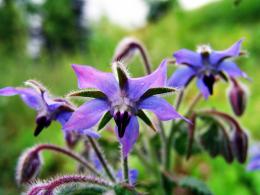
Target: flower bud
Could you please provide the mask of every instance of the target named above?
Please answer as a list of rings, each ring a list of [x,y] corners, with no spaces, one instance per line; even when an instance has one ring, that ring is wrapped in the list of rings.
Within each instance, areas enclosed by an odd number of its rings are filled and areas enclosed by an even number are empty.
[[[128,38],[125,38],[120,42],[115,50],[114,57],[113,56],[113,61],[119,61],[123,60],[127,62],[128,61],[131,59],[139,48],[141,44],[139,41],[134,38],[130,37],[126,37]]]
[[[72,131],[70,132],[65,132],[65,138],[67,146],[71,149],[72,149],[76,146],[80,139],[80,135]]]
[[[245,162],[247,157],[248,143],[248,138],[247,134],[243,131],[242,130],[238,130],[236,129],[232,137],[232,147],[235,158],[241,163],[243,163]]]
[[[244,113],[246,106],[247,97],[245,89],[233,78],[231,78],[232,84],[231,89],[230,89],[228,94],[229,96],[229,100],[234,113],[238,116],[240,116]]]
[[[42,163],[41,157],[39,153],[33,148],[34,149],[29,149],[24,152],[20,157],[18,161],[18,164],[16,170],[16,180],[18,184],[21,184],[26,183],[35,178],[38,174],[40,170]]]

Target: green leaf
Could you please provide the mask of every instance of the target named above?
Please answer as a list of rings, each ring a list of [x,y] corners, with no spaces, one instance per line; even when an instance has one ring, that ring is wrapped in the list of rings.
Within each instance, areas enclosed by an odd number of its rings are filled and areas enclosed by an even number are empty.
[[[176,92],[177,90],[176,88],[164,87],[160,87],[158,88],[151,88],[146,91],[141,97],[141,99],[144,99],[154,95],[162,94],[166,94]]]
[[[100,195],[104,194],[107,190],[103,187],[92,185],[74,184],[68,184],[70,185],[65,185],[55,190],[55,195],[87,195],[85,194],[92,195]]]
[[[117,74],[118,75],[119,85],[122,90],[124,88],[126,84],[128,79],[126,70],[124,66],[121,62],[115,62]]]
[[[98,90],[94,89],[84,89],[82,90],[74,91],[68,94],[67,97],[83,97],[96,98],[103,99],[107,98],[105,94],[102,92]]]
[[[201,143],[205,150],[213,157],[215,157],[219,155],[223,156],[226,161],[226,162],[231,163],[234,159],[232,152],[231,145],[231,143],[224,127],[216,121],[213,119],[206,119],[207,123],[209,123],[209,125],[205,132],[202,134],[200,136]]]
[[[137,114],[137,116],[143,120],[150,128],[156,132],[156,129],[153,124],[149,118],[145,113],[143,110],[139,110]]]
[[[121,184],[123,185],[119,184],[114,186],[114,190],[116,195],[138,195],[138,193],[133,187],[127,186],[123,184]]]
[[[188,127],[186,123],[181,123],[183,124],[178,125],[175,131],[176,131],[175,134],[173,141],[173,146],[176,151],[179,155],[186,156],[188,151],[187,151],[188,149],[189,133]],[[194,139],[193,142],[192,147],[190,153],[192,155],[196,154],[201,152],[201,148],[200,145],[196,139]]]
[[[181,179],[178,183],[178,185],[184,188],[185,188],[189,189],[192,193],[194,195],[211,195],[213,194],[206,185],[205,183],[199,180],[192,177],[185,177]]]
[[[112,116],[110,113],[110,111],[106,112],[102,119],[101,120],[101,121],[98,126],[98,132],[100,130],[111,120]]]

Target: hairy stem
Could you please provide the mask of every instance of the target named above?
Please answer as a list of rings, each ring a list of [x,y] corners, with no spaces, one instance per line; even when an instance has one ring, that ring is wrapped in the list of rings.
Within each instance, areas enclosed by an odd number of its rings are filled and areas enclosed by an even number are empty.
[[[41,191],[44,190],[45,192],[45,194],[53,194],[53,190],[56,188],[65,184],[74,183],[87,183],[101,186],[110,188],[111,186],[112,185],[108,182],[102,179],[89,176],[75,175],[70,175],[66,176],[63,176],[59,178],[54,179],[48,182],[38,185],[32,186],[28,193],[26,194],[30,195],[34,195],[37,194]]]
[[[116,180],[109,166],[107,161],[101,151],[100,147],[99,147],[97,142],[92,138],[88,136],[88,139],[91,145],[97,156],[97,157],[102,165],[107,175],[112,182],[116,182]]]
[[[75,152],[68,149],[63,148],[55,145],[49,144],[40,144],[42,145],[38,145],[35,149],[35,152],[40,152],[42,150],[49,150],[64,154],[77,161],[80,163],[89,170],[89,171],[98,176],[100,176],[100,175],[95,169],[92,165],[92,164],[87,161],[81,156],[75,153]]]
[[[124,158],[122,146],[121,148],[121,153],[122,157],[121,155],[122,166],[123,180],[125,183],[129,183],[129,173],[128,162],[128,158],[127,156],[125,157]]]

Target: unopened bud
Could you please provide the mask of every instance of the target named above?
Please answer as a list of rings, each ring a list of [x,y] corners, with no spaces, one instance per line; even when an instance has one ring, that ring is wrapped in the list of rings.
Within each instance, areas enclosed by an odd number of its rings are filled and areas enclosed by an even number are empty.
[[[67,146],[72,149],[73,148],[76,146],[80,139],[80,135],[72,131],[70,132],[65,132],[65,138]]]
[[[113,61],[119,61],[123,60],[127,62],[131,59],[139,48],[141,44],[139,41],[134,38],[130,37],[126,37],[128,38],[125,38],[121,41],[119,43],[116,49],[114,54]]]
[[[235,157],[240,163],[244,163],[246,161],[248,148],[248,137],[246,133],[244,131],[240,130],[235,130],[235,131],[232,138],[232,144],[233,152]]]
[[[233,78],[231,78],[232,84],[231,89],[229,91],[229,100],[234,113],[238,116],[241,116],[244,112],[245,111],[247,98],[246,91],[238,82],[238,81]]]
[[[18,164],[16,170],[16,180],[19,185],[30,181],[33,179],[35,179],[39,172],[42,164],[42,162],[40,154],[33,148],[34,149],[29,149],[24,152],[20,157],[18,161]]]

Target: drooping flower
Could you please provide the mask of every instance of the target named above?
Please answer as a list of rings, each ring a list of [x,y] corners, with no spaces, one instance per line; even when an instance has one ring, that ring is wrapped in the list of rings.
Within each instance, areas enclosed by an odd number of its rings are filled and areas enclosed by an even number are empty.
[[[213,94],[213,86],[216,80],[216,74],[225,80],[227,80],[225,73],[230,77],[247,77],[246,73],[240,70],[236,64],[230,59],[241,55],[241,47],[242,39],[233,44],[230,48],[223,51],[217,51],[213,50],[207,45],[203,45],[199,47],[197,52],[192,51],[187,49],[183,49],[179,50],[172,55],[175,57],[177,65],[185,65],[176,70],[168,81],[168,85],[174,87],[182,87],[187,86],[190,81],[195,77],[197,77],[197,86],[205,98],[208,98],[208,96]]]
[[[72,65],[78,79],[78,85],[80,89],[93,88],[96,90],[83,90],[70,94],[70,96],[82,96],[94,98],[81,106],[74,112],[69,120],[65,125],[65,130],[74,130],[85,128],[87,129],[93,127],[102,118],[98,128],[102,129],[113,117],[116,124],[115,131],[120,142],[123,148],[123,155],[126,157],[132,148],[139,135],[139,126],[137,116],[153,129],[155,129],[152,123],[143,110],[144,109],[153,112],[158,118],[160,120],[164,121],[183,117],[175,111],[175,110],[167,101],[155,95],[159,94],[172,92],[176,89],[166,87],[167,75],[166,76],[167,62],[165,59],[158,68],[152,74],[138,78],[130,78],[127,73],[123,64],[118,62],[114,62],[113,66],[115,70],[116,75],[115,77],[112,73],[102,72],[90,66],[78,65]]]
[[[57,120],[62,126],[66,123],[71,116],[75,109],[73,105],[64,98],[53,98],[49,93],[46,88],[37,82],[33,80],[29,80],[24,83],[30,87],[7,87],[0,89],[0,96],[10,96],[19,95],[26,105],[27,105],[31,108],[37,111],[36,122],[37,125],[35,129],[34,134],[36,136],[45,128],[49,126],[53,120]],[[84,130],[85,135],[86,134],[94,137],[98,137],[98,134],[90,130]],[[70,138],[73,136],[73,132],[68,132],[64,131],[65,138]]]

